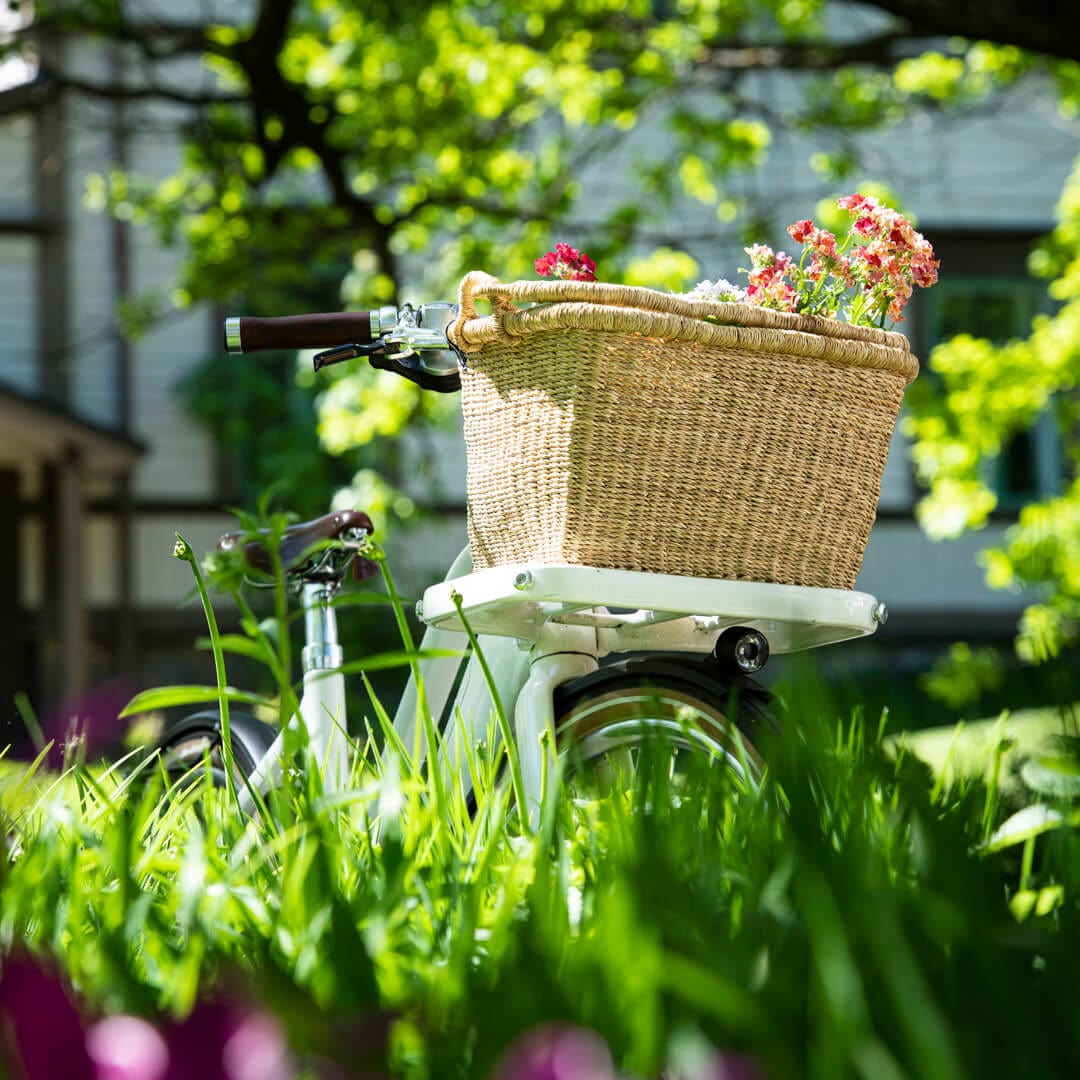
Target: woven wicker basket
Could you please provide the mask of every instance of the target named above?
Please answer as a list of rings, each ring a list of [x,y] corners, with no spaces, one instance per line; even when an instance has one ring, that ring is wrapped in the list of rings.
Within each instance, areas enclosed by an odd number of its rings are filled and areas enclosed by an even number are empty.
[[[652,290],[589,282],[551,281],[504,283],[476,271],[462,281],[459,316],[448,332],[465,357],[462,386],[468,473],[469,538],[475,569],[520,562],[565,563],[682,575],[852,589],[876,513],[881,477],[904,389],[919,369],[903,335],[740,305],[686,300]],[[480,298],[491,302],[492,315],[479,317],[475,305]]]

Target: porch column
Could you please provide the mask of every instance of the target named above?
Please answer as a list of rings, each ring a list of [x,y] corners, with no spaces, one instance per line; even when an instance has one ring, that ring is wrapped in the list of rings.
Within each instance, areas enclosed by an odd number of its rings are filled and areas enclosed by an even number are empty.
[[[84,601],[83,544],[85,537],[83,470],[81,455],[75,447],[68,445],[57,465],[56,480],[57,568],[56,615],[58,622],[60,697],[68,700],[76,698],[86,687],[88,671],[88,635],[87,612]]]
[[[18,470],[0,467],[0,749],[5,741],[4,734],[16,731],[19,727],[14,701],[14,694],[20,690],[29,692],[32,688],[21,681],[27,673],[19,671],[19,663],[24,651],[20,637],[19,578],[20,568],[19,551],[20,496]]]

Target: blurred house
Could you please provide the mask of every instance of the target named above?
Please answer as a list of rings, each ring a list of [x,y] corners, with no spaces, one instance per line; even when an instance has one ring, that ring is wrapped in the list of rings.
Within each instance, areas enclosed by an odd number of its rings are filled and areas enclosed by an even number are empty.
[[[124,340],[117,307],[151,290],[170,290],[179,256],[160,247],[152,234],[84,206],[87,177],[119,164],[150,175],[168,176],[178,162],[178,109],[63,96],[29,73],[0,86],[0,443],[0,720],[11,717],[14,692],[22,690],[43,710],[118,675],[138,686],[210,677],[205,656],[193,658],[190,646],[202,623],[197,609],[180,604],[191,587],[187,568],[171,557],[175,530],[204,551],[232,521],[222,510],[234,497],[223,462],[206,434],[183,413],[171,389],[179,377],[221,349],[219,310],[189,309],[134,341]],[[921,358],[942,337],[961,330],[1003,338],[1020,333],[1043,300],[1043,287],[1023,275],[1030,240],[1053,225],[1053,207],[1078,148],[1078,128],[1055,115],[1049,95],[1023,90],[991,115],[916,124],[865,139],[876,175],[887,175],[942,254],[943,282],[917,304],[906,327]],[[996,468],[1003,506],[986,532],[951,543],[930,543],[914,521],[915,487],[900,434],[886,472],[879,517],[858,586],[888,601],[893,618],[880,636],[882,647],[931,638],[1009,639],[1022,598],[986,589],[974,553],[1002,536],[1018,505],[1059,485],[1062,465],[1052,426],[1045,424],[1015,442]],[[464,476],[461,444],[451,432],[434,462],[436,472],[411,492],[421,501],[438,501],[447,512],[446,526],[429,532],[432,557],[463,539]],[[804,175],[808,144],[794,136],[775,146],[769,169],[753,183],[774,187],[784,221],[804,216],[823,193]],[[89,48],[77,58],[90,75],[108,73],[116,55]],[[718,252],[716,265],[702,265],[703,276],[733,276],[739,253]],[[693,229],[700,206],[679,208],[669,230]],[[601,188],[629,175],[609,167],[584,180]],[[762,93],[783,93],[782,76],[763,76]]]
[[[194,608],[179,606],[191,587],[190,570],[170,556],[177,528],[198,548],[206,549],[231,520],[221,509],[228,496],[212,442],[183,413],[170,388],[181,374],[220,348],[220,319],[205,308],[174,317],[136,342],[124,340],[117,315],[118,305],[150,290],[170,290],[178,257],[162,250],[151,234],[85,208],[87,175],[108,172],[115,162],[163,177],[178,164],[177,114],[167,109],[141,110],[138,124],[128,124],[122,104],[64,97],[33,77],[0,90],[0,397],[0,725],[12,721],[14,693],[24,690],[40,714],[81,696],[90,688],[118,676],[138,685],[176,678],[180,643],[188,654],[200,624]],[[108,67],[111,55],[101,50],[82,58],[88,69]]]

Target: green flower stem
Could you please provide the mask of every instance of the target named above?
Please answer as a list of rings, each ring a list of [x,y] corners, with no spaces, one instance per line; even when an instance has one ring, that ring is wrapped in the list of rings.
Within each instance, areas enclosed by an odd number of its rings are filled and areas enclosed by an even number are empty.
[[[420,713],[427,749],[428,774],[440,822],[448,820],[446,789],[438,760],[438,740],[430,710],[416,648],[404,611],[402,602],[386,563],[385,554],[379,545],[369,540],[367,549],[362,552],[363,556],[377,562],[389,595],[402,643],[410,655],[409,664],[417,692],[417,708]]]
[[[261,627],[250,605],[238,589],[231,593],[245,623],[251,627],[250,635],[263,645],[266,651],[264,661],[270,669],[279,690],[278,714],[281,718],[295,716],[299,710],[299,700],[289,678],[289,668],[281,666],[282,662],[280,651]],[[281,633],[287,637],[287,623],[278,623]]]
[[[175,556],[188,563],[192,571],[207,623],[214,663],[219,710],[222,730],[222,755],[229,799],[240,805],[234,779],[234,761],[231,736],[224,653],[217,621],[200,566],[191,546],[181,534],[176,533]]]
[[[524,782],[512,729],[500,696],[492,673],[475,634],[464,613],[461,596],[456,590],[452,590],[451,599],[477,659],[491,695],[500,732],[503,740],[511,774],[512,785],[519,810],[519,818],[524,829],[530,829],[527,820]]]
[[[280,538],[275,529],[274,542],[268,545],[274,584],[274,607],[275,619],[279,628],[277,647],[278,665],[278,680],[280,699],[279,721],[283,730],[299,707],[292,689],[290,680],[291,664],[291,643],[289,631],[288,599],[286,594],[284,568],[280,554]]]

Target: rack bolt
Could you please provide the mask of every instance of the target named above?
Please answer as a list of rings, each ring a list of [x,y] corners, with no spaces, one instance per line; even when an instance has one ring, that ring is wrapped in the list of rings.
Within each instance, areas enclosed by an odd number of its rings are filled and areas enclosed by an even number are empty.
[[[424,608],[423,601],[421,600],[416,602],[415,609],[415,615],[418,620],[423,621],[424,613]]]
[[[515,589],[523,591],[528,589],[532,586],[534,581],[532,573],[526,570],[518,573],[514,578],[513,583]]]
[[[871,611],[871,616],[874,621],[883,626],[888,621],[888,610],[885,602],[877,601],[874,605]]]

